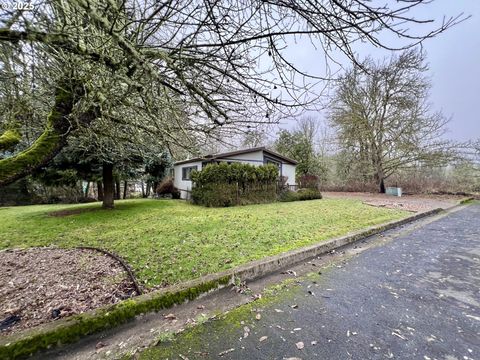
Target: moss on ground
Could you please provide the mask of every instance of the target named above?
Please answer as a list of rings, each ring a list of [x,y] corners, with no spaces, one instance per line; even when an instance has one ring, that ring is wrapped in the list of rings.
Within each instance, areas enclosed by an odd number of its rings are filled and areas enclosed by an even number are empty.
[[[140,360],[175,359],[179,359],[179,354],[186,356],[187,350],[193,353],[202,353],[205,349],[205,337],[217,336],[222,337],[226,335],[233,335],[241,337],[244,331],[244,326],[248,326],[251,330],[262,324],[262,320],[256,320],[256,314],[261,314],[265,308],[274,306],[274,304],[286,301],[293,298],[298,295],[301,288],[297,283],[298,279],[294,278],[286,280],[279,284],[266,288],[262,294],[262,298],[255,301],[238,307],[233,310],[208,321],[201,326],[193,326],[178,334],[161,337],[157,346],[150,348],[140,354]],[[318,278],[318,274],[313,274],[308,277],[310,279]]]
[[[0,359],[19,359],[28,357],[29,355],[48,348],[54,345],[70,343],[76,341],[82,336],[91,334],[120,325],[132,319],[139,314],[156,311],[182,303],[187,300],[193,300],[201,294],[218,287],[229,283],[231,277],[227,276],[216,280],[203,283],[176,292],[161,294],[152,293],[134,299],[130,299],[103,309],[98,310],[94,313],[88,313],[74,316],[60,323],[51,323],[37,330],[32,330],[27,335],[23,333],[0,339]]]

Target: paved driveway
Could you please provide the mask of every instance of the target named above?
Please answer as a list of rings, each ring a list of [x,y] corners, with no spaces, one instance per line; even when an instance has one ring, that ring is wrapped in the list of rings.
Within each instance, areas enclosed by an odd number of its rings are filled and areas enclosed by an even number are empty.
[[[480,205],[475,204],[402,235],[381,246],[372,248],[342,263],[321,271],[321,275],[301,279],[298,285],[282,291],[275,299],[253,312],[236,312],[222,320],[212,321],[180,335],[176,341],[163,343],[153,351],[144,353],[145,358],[196,359],[370,359],[480,359]],[[261,316],[260,320],[254,319],[258,312]]]

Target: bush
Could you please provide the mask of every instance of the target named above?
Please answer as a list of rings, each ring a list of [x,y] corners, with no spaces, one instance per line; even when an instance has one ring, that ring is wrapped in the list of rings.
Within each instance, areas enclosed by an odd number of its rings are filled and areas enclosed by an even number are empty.
[[[278,200],[282,202],[300,201],[307,200],[321,199],[323,197],[318,189],[308,188],[302,188],[295,192],[290,190],[284,191],[279,194]]]
[[[301,175],[298,179],[298,185],[302,188],[309,188],[318,189],[319,185],[320,185],[320,181],[319,177],[315,175],[305,174]]]
[[[239,163],[228,164],[226,163],[209,164],[201,171],[196,171],[192,172],[191,177],[194,184],[192,191],[192,199],[193,203],[210,207],[222,207],[251,204],[272,202],[276,200],[278,173],[277,167],[273,165],[254,166],[249,164]]]
[[[298,199],[297,194],[295,191],[289,190],[284,190],[280,192],[278,196],[278,201],[285,202],[297,201]]]
[[[252,184],[241,189],[237,184],[219,183],[212,183],[198,187],[194,187],[191,194],[193,203],[209,207],[226,207],[238,205],[243,205],[265,203],[275,202],[277,197],[276,190],[276,184]]]
[[[271,164],[256,166],[250,164],[240,163],[234,163],[230,164],[226,163],[222,163],[218,164],[209,164],[200,171],[192,171],[191,178],[196,186],[200,186],[213,183],[236,183],[241,187],[249,184],[260,183],[272,183],[277,181],[279,176],[278,169],[275,165]]]
[[[218,183],[210,183],[212,184],[207,184],[200,187],[194,187],[192,190],[191,196],[193,203],[209,207],[226,207],[235,205],[237,202],[237,188],[236,184]]]
[[[302,188],[297,191],[297,195],[300,201],[301,200],[307,200],[322,199],[322,196],[319,190],[315,188]]]
[[[180,192],[174,185],[173,178],[171,177],[166,177],[157,187],[156,192],[158,196],[164,197],[170,194],[173,199],[179,199],[180,197]]]

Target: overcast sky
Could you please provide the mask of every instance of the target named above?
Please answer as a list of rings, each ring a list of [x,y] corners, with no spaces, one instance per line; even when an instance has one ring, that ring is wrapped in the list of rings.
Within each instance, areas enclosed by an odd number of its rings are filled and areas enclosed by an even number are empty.
[[[435,110],[441,110],[445,116],[452,117],[449,127],[448,137],[457,140],[480,139],[480,0],[436,0],[422,8],[411,12],[416,17],[426,17],[440,21],[443,17],[455,16],[463,13],[473,17],[451,28],[444,33],[435,38],[426,40],[424,44],[430,69],[429,74],[432,80],[431,101]],[[322,74],[319,63],[319,52],[303,41],[287,50],[289,54],[304,69],[317,74]],[[389,55],[376,49],[363,49],[359,51],[359,58],[370,56],[376,58],[382,58]],[[291,124],[285,124],[281,126],[290,128]],[[350,65],[345,61],[345,67]]]

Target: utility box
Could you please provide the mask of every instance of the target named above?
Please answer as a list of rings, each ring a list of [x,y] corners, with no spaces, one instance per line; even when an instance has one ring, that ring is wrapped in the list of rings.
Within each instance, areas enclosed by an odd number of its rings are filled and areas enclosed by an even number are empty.
[[[386,190],[386,194],[388,195],[401,197],[402,195],[402,189],[399,187],[387,187]]]

